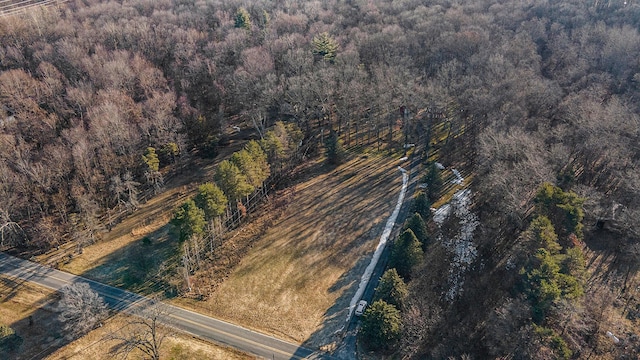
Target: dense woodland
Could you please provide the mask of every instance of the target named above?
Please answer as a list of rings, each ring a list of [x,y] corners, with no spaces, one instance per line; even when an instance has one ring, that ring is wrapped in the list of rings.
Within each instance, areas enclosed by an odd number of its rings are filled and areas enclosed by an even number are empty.
[[[277,121],[296,124],[310,140],[330,129],[339,134],[346,148],[382,142],[400,120],[399,107],[407,107],[412,115],[416,139],[431,126],[426,110],[433,106],[444,110],[453,137],[440,152],[440,162],[464,164],[473,175],[474,206],[482,226],[476,240],[481,259],[469,274],[467,290],[451,303],[443,298],[443,282],[428,275],[446,270],[447,257],[434,244],[424,248],[428,266],[416,266],[403,306],[404,334],[395,350],[407,358],[486,357],[527,358],[637,358],[640,339],[625,325],[640,318],[634,275],[640,262],[640,35],[640,5],[632,0],[474,1],[363,0],[341,1],[208,1],[181,0],[75,1],[16,17],[0,18],[0,225],[3,245],[42,251],[68,240],[82,244],[98,240],[110,213],[136,208],[140,195],[160,190],[163,176],[194,156],[213,157],[233,126],[253,127],[260,138]],[[572,271],[580,263],[574,247],[603,251],[611,256],[610,270],[597,281]],[[606,316],[622,303],[625,308],[618,322]],[[609,327],[623,339],[620,346],[604,334]],[[540,289],[555,282],[558,288],[543,296]],[[572,215],[572,227],[556,219]],[[572,276],[582,289],[572,287]]]

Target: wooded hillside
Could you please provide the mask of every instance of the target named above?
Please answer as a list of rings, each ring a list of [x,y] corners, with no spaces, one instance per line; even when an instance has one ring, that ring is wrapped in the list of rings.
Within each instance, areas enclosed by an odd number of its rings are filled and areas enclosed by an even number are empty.
[[[71,0],[60,8],[51,7],[31,12],[30,15],[0,18],[0,221],[3,245],[41,251],[72,238],[81,244],[98,240],[111,214],[134,209],[145,193],[151,195],[162,187],[162,178],[193,156],[214,156],[234,126],[254,127],[259,138],[278,120],[295,123],[309,138],[333,129],[348,148],[364,145],[403,146],[386,135],[398,130],[404,105],[416,121],[411,128],[416,138],[432,125],[426,113],[431,106],[444,109],[452,140],[439,151],[443,163],[465,163],[473,174],[474,208],[478,212],[481,235],[477,238],[480,259],[466,283],[479,284],[451,306],[436,283],[417,283],[410,288],[413,317],[426,322],[407,326],[401,353],[409,358],[446,358],[466,354],[525,357],[560,356],[554,335],[562,338],[574,358],[638,356],[638,337],[610,350],[600,322],[594,320],[595,309],[586,325],[577,325],[559,315],[578,314],[583,305],[532,323],[516,314],[532,310],[521,295],[522,276],[533,276],[538,265],[565,266],[558,256],[552,261],[553,250],[564,256],[572,234],[585,244],[588,251],[601,251],[611,257],[611,271],[603,282],[585,279],[584,303],[627,301],[626,308],[638,305],[634,279],[640,262],[640,4],[636,0],[444,1],[401,0],[259,1],[131,0],[131,1]],[[553,223],[559,250],[527,243],[535,237],[532,220],[546,217],[555,222],[556,210],[537,209],[534,199],[543,186],[557,186],[553,206],[570,206],[558,199],[584,199],[571,205],[582,210],[583,235]],[[499,340],[498,330],[527,340]],[[637,327],[640,307],[633,313],[622,311]],[[447,261],[425,251],[426,263]],[[419,298],[427,284],[434,298]],[[449,323],[442,314],[459,314]],[[550,256],[535,253],[536,249],[546,248]],[[526,349],[511,347],[513,343],[526,343]]]

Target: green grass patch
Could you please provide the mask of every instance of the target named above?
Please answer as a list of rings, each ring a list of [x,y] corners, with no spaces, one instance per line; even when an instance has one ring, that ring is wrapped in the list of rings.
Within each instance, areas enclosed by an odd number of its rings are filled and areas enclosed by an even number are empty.
[[[175,237],[170,235],[170,229],[171,225],[167,224],[159,230],[107,255],[101,260],[99,265],[86,272],[83,276],[134,292],[146,295],[154,294],[165,291],[170,287],[166,279],[178,262],[179,244]]]

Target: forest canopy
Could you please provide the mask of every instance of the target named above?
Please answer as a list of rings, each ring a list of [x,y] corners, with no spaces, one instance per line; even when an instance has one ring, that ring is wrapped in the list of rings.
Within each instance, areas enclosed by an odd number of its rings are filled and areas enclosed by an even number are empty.
[[[455,140],[445,146],[442,161],[463,157],[474,172],[475,203],[482,219],[499,225],[485,229],[486,240],[478,246],[485,254],[503,253],[529,226],[538,190],[545,183],[567,198],[557,203],[571,210],[582,226],[613,233],[605,246],[622,259],[637,263],[640,238],[640,19],[640,4],[633,0],[451,1],[392,0],[267,1],[130,0],[126,1],[72,0],[59,7],[41,8],[25,16],[0,17],[0,227],[2,245],[43,251],[71,238],[81,244],[97,241],[112,211],[134,210],[144,196],[160,191],[163,176],[171,173],[175,165],[196,156],[214,157],[232,126],[252,126],[261,139],[275,122],[295,123],[308,137],[334,130],[347,150],[395,125],[400,107],[408,108],[424,131],[430,124],[428,118],[419,116],[429,107],[443,108]],[[408,357],[461,355],[462,349],[452,345],[457,337],[468,340],[467,334],[444,334],[450,353],[437,347],[415,346],[403,348]],[[501,355],[506,345],[473,338],[481,353]],[[525,306],[517,299],[503,304],[499,310],[512,315]],[[583,233],[574,227],[555,229],[564,242],[571,232]],[[549,340],[552,336],[544,329],[528,332]],[[266,151],[271,161],[283,149]],[[492,315],[490,325],[502,323]],[[552,259],[544,253],[540,261]],[[240,155],[233,161],[242,165]]]

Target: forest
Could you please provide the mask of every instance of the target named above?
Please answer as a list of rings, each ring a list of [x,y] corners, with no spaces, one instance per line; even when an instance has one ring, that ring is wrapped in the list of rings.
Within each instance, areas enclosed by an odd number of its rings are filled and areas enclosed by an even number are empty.
[[[575,358],[636,358],[640,352],[638,278],[640,251],[640,4],[633,0],[450,1],[388,0],[271,1],[215,0],[76,0],[0,19],[0,229],[2,247],[36,254],[70,241],[81,247],[96,241],[112,225],[114,214],[131,212],[143,201],[162,189],[164,177],[179,175],[180,167],[196,158],[214,158],[236,126],[254,129],[258,140],[279,122],[300,128],[306,141],[322,143],[318,137],[335,131],[347,150],[363,146],[402,147],[392,134],[399,129],[401,106],[416,119],[411,136],[418,140],[431,127],[427,108],[443,109],[452,137],[440,151],[440,162],[464,164],[473,175],[473,206],[481,225],[476,241],[480,259],[467,275],[467,290],[452,302],[442,296],[443,279],[434,279],[435,268],[446,271],[447,256],[433,243],[425,248],[423,264],[415,266],[402,307],[403,332],[398,344],[386,350],[404,358],[503,358],[518,359]],[[607,254],[607,267],[585,272],[596,252]],[[606,332],[615,333],[621,342],[613,342]]]

